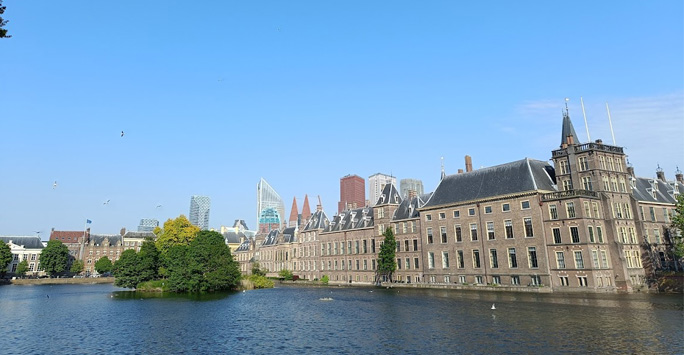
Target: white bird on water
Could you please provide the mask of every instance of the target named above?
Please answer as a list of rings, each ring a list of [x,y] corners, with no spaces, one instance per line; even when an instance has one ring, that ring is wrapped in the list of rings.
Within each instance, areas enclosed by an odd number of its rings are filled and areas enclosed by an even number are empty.
[[[495,304],[492,304],[491,309],[491,310],[495,310],[496,309]]]

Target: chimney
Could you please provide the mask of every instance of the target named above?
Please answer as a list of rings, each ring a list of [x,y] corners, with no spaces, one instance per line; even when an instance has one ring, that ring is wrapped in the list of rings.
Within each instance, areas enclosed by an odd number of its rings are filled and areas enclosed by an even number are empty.
[[[667,181],[665,177],[665,174],[663,170],[664,169],[658,168],[656,172],[657,176],[658,179],[664,182],[668,182]]]
[[[600,145],[603,144],[602,139],[597,139],[595,142],[595,143]]]
[[[458,169],[458,174],[462,174],[463,173],[463,169]]]
[[[684,175],[678,168],[675,175],[675,177],[677,182],[684,184]]]
[[[322,205],[318,204],[317,203],[316,210],[317,211],[322,211]]]
[[[417,196],[417,191],[412,189],[409,189],[408,192],[408,198],[409,200],[412,199]]]
[[[124,227],[125,228],[121,228],[120,231],[120,235],[123,236],[126,234],[126,228]]]
[[[468,155],[466,155],[465,158],[465,166],[466,172],[471,172],[472,170],[472,160],[470,156]]]
[[[567,138],[568,145],[574,145],[574,137],[573,135],[569,135]]]
[[[627,172],[631,175],[630,176],[634,178],[635,176],[635,172],[633,167],[632,166],[628,166],[627,168]]]

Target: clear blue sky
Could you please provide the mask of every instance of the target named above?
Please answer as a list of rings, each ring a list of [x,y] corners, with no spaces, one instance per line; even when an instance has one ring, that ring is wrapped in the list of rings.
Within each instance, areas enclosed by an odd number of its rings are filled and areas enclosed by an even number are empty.
[[[190,195],[209,195],[212,200],[210,226],[217,228],[242,218],[255,229],[256,185],[262,176],[284,197],[287,219],[293,196],[301,207],[306,193],[314,209],[318,194],[329,217],[336,212],[340,177],[353,173],[365,178],[378,172],[423,180],[427,192],[436,188],[443,156],[448,175],[463,167],[463,156],[472,155],[474,167],[492,166],[527,157],[547,161],[560,143],[561,113],[566,96],[580,141],[587,141],[579,97],[584,99],[591,137],[612,144],[605,107],[609,103],[617,145],[624,146],[638,176],[654,176],[658,163],[672,180],[677,166],[684,171],[684,7],[682,1],[630,2],[484,2],[466,5],[460,2],[368,1],[35,1],[4,0],[11,39],[0,40],[0,235],[30,235],[39,230],[47,240],[50,229],[81,230],[88,218],[94,233],[118,233],[121,227],[135,230],[141,217],[164,220],[188,213]]]

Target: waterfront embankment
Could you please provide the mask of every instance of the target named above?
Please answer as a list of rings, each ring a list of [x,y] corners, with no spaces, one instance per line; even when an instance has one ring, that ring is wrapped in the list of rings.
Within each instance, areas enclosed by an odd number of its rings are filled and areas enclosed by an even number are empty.
[[[16,285],[45,285],[68,284],[113,284],[115,279],[114,277],[99,277],[95,278],[50,278],[28,279],[18,279],[10,280],[10,283]]]

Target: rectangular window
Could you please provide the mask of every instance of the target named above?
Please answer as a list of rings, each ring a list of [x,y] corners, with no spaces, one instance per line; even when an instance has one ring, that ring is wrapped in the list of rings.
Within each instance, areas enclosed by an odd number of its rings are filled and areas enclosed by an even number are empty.
[[[469,210],[468,208],[468,215],[470,216],[474,216],[475,214],[475,210],[474,208],[470,208]]]
[[[566,267],[564,259],[564,253],[561,251],[557,251],[556,254],[557,268],[560,269],[565,269]]]
[[[355,260],[356,268],[356,270],[360,270],[360,262],[357,258],[357,260]]]
[[[595,243],[594,232],[593,228],[592,226],[588,226],[588,230],[589,240],[590,243]]]
[[[488,221],[490,222],[486,222],[487,232],[488,238],[489,240],[493,240],[495,239],[494,226],[494,222]]]
[[[515,248],[510,248],[508,249],[509,259],[509,268],[516,268],[518,267],[516,253]]]
[[[529,209],[530,207],[530,203],[527,199],[526,201],[522,201],[521,204],[521,209]]]
[[[453,217],[455,218],[459,218],[460,216],[460,211],[456,210],[454,211],[453,212]]]
[[[402,261],[399,257],[396,261],[397,261],[397,269],[400,270],[402,269]]]
[[[438,215],[439,219],[441,220],[445,219],[445,214],[444,212],[440,212]]]
[[[567,276],[559,276],[561,286],[569,286],[569,281]]]
[[[467,282],[466,276],[459,276],[459,282],[462,284],[466,284]]]
[[[532,237],[534,236],[533,232],[532,219],[530,218],[524,218],[524,222],[525,228],[526,237]]]
[[[428,244],[432,244],[433,242],[433,237],[432,228],[427,228],[427,242]]]
[[[483,284],[483,277],[481,276],[476,276],[475,279],[476,284]]]
[[[637,244],[635,232],[635,229],[632,227],[629,228],[629,232],[630,242],[633,244]]]
[[[567,214],[568,218],[575,218],[575,212],[574,203],[572,202],[567,202],[566,206]]]
[[[415,269],[419,269],[419,259],[420,258],[416,257],[414,259],[414,267]]]
[[[455,228],[455,232],[456,242],[462,242],[462,235],[461,226],[459,225],[455,225],[454,230]]]
[[[449,259],[448,252],[446,251],[442,251],[442,268],[445,269],[449,268]]]
[[[411,267],[410,258],[405,258],[405,265],[406,269],[410,269]]]
[[[516,275],[512,276],[511,277],[511,284],[514,285],[520,285],[520,277]]]
[[[506,204],[502,204],[502,211],[505,212],[511,211],[510,210],[510,204],[508,203],[504,203]]]
[[[501,277],[499,276],[492,276],[492,283],[496,285],[500,285],[501,283]]]
[[[528,253],[529,267],[532,268],[538,268],[538,262],[537,258],[536,247],[528,247]]]
[[[357,241],[359,240],[355,241],[355,254],[359,254],[359,241]]]
[[[603,237],[602,228],[600,226],[596,226],[596,229],[598,241],[599,243],[603,243],[604,242]]]
[[[496,249],[490,249],[490,267],[493,268],[498,268],[498,260],[497,253]]]
[[[584,269],[584,265],[581,251],[575,251],[574,253],[575,261],[575,265],[577,269]]]
[[[583,188],[586,190],[591,191],[593,191],[593,187],[590,175],[586,177],[582,177]]]
[[[505,231],[505,237],[508,239],[514,238],[512,220],[506,220],[504,221]]]
[[[434,269],[434,252],[428,252],[428,265],[429,269]]]
[[[552,231],[555,245],[556,244],[561,244],[562,242],[561,237],[560,228],[553,228]]]
[[[569,174],[568,163],[566,160],[562,160],[560,161],[559,162],[559,166],[560,174]]]
[[[663,217],[664,221],[669,223],[670,221],[667,208],[663,208],[662,211],[663,209]]]
[[[588,164],[587,157],[581,157],[579,158],[578,159],[579,171],[584,171],[588,170]]]
[[[368,251],[367,244],[367,240],[363,240],[362,242],[363,246],[363,253],[367,253]],[[397,245],[399,245],[398,243]]]
[[[660,244],[661,242],[660,236],[660,232],[659,229],[654,229],[653,231],[654,233],[655,243]]]
[[[410,243],[409,245],[409,240],[405,240],[404,243],[404,251],[409,251],[410,249],[409,250]]]
[[[573,190],[572,189],[572,184],[571,180],[567,179],[562,181],[563,189],[565,191]]]
[[[485,214],[491,214],[492,212],[492,207],[490,206],[485,206],[484,208]]]
[[[585,201],[583,204],[584,208],[584,216],[587,218],[591,218],[591,212],[589,202]]]
[[[651,217],[651,221],[654,222],[656,221],[656,217],[654,207],[649,207],[650,217]]]
[[[447,228],[445,227],[440,227],[441,243],[447,243]]]
[[[592,267],[597,269],[600,268],[599,259],[598,250],[592,250]]]
[[[413,251],[417,251],[418,249],[418,244],[417,239],[413,239]]]
[[[371,239],[371,251],[374,255],[376,252],[376,250],[375,239]],[[407,250],[408,252],[408,247]]]
[[[471,239],[472,241],[476,241],[478,240],[477,231],[477,225],[475,224],[470,224],[471,235]]]
[[[579,233],[578,231],[578,227],[574,226],[573,225],[570,229],[572,243],[579,243],[580,241]]]
[[[532,275],[531,278],[531,285],[532,285],[536,286],[541,285],[541,277],[537,275]]]
[[[458,250],[457,252],[457,256],[458,268],[464,269],[464,254],[463,250]]]
[[[549,205],[550,218],[553,220],[557,220],[558,218],[557,206],[553,204]]]
[[[426,221],[430,221],[432,220],[431,215],[432,214],[426,214]]]
[[[598,205],[596,202],[592,202],[592,204],[593,214],[594,218],[600,218],[599,212]]]
[[[578,276],[578,282],[580,287],[587,287],[588,285],[587,281],[587,277],[585,276]]]
[[[480,259],[479,250],[476,249],[472,251],[473,261],[473,267],[476,268],[480,268],[481,266]]]

